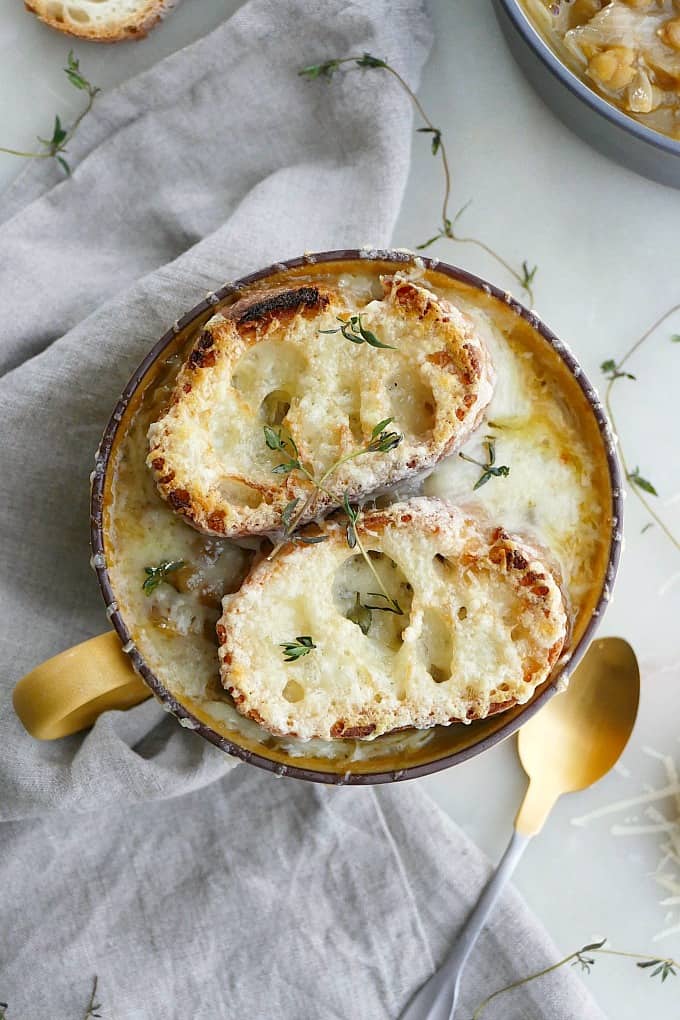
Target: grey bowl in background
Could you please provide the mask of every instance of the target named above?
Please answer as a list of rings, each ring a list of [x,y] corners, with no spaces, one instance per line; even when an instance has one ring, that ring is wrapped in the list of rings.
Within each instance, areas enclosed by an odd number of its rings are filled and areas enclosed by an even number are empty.
[[[680,143],[643,125],[599,96],[560,60],[533,25],[518,0],[493,0],[496,15],[512,54],[529,81],[543,100],[566,125],[589,144],[614,161],[646,177],[671,187],[680,188]]]

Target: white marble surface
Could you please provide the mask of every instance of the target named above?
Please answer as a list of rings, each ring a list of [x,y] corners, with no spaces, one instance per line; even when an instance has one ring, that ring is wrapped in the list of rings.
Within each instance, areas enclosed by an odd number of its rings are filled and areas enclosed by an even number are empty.
[[[536,305],[541,315],[574,349],[594,381],[601,382],[597,366],[606,357],[619,357],[642,330],[679,298],[680,194],[632,175],[593,152],[561,126],[529,88],[507,54],[487,0],[431,0],[437,40],[420,95],[433,120],[445,131],[453,161],[454,208],[472,198],[463,226],[498,249],[511,263],[537,262]],[[658,836],[617,837],[609,829],[642,813],[635,808],[576,827],[573,818],[664,783],[663,766],[643,751],[647,746],[679,759],[680,679],[680,555],[655,527],[641,534],[647,518],[636,499],[627,499],[626,550],[614,600],[601,633],[623,635],[636,647],[644,671],[640,719],[622,767],[596,788],[559,803],[540,840],[530,847],[516,877],[518,885],[565,953],[597,935],[607,935],[617,948],[680,956],[680,932],[656,943],[652,938],[666,926],[680,923],[680,905],[671,921],[651,874],[658,861]],[[658,509],[680,533],[680,476],[678,396],[680,347],[669,342],[670,333],[680,333],[680,312],[629,365],[639,381],[619,384],[615,400],[628,457],[659,487]],[[54,113],[74,114],[81,97],[69,87],[60,71],[70,42],[39,25],[18,0],[0,0],[0,141],[19,148],[30,145],[35,134],[50,134]],[[502,852],[525,782],[510,741],[487,754],[449,772],[419,782],[494,860]],[[108,88],[211,29],[238,4],[235,0],[187,1],[145,41],[110,47],[76,44],[84,67],[98,84]],[[658,985],[628,963],[601,959],[587,981],[611,1020],[678,1019],[678,985]],[[411,247],[435,231],[441,183],[439,168],[422,137],[416,135],[412,173],[394,243]],[[505,272],[472,247],[440,242],[433,253],[515,290]],[[0,187],[9,182],[21,167],[21,161],[0,154]]]

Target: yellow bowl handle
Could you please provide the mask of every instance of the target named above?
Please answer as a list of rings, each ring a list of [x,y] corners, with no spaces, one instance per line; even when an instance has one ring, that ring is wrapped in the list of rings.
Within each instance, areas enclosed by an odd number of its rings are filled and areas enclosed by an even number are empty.
[[[122,650],[118,636],[111,631],[75,646],[46,661],[19,680],[14,689],[13,702],[16,713],[29,734],[39,739],[48,740],[72,734],[92,725],[100,714],[109,709],[128,709],[150,697],[151,691],[134,671],[129,658]]]

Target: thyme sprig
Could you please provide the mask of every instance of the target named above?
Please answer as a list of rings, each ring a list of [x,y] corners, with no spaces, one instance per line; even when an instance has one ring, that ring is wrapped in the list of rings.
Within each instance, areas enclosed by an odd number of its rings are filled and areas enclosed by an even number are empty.
[[[477,490],[489,481],[493,477],[507,477],[510,472],[510,467],[506,465],[496,465],[496,461],[495,438],[491,436],[486,436],[484,444],[487,450],[487,462],[481,462],[461,452],[459,453],[459,457],[465,461],[474,464],[482,469],[482,473],[473,487],[473,491]]]
[[[347,321],[340,316],[336,317],[341,326],[335,329],[319,330],[320,334],[334,334],[341,333],[346,339],[355,344],[361,344],[365,343],[374,348],[395,349],[392,345],[385,344],[378,339],[374,333],[364,327],[361,320],[361,314],[351,315]]]
[[[72,139],[82,121],[92,108],[95,99],[101,89],[90,82],[80,70],[79,59],[75,57],[73,50],[69,50],[67,64],[63,70],[72,86],[86,93],[87,101],[84,108],[68,129],[64,127],[59,116],[55,115],[52,136],[48,139],[38,136],[38,140],[43,146],[42,151],[23,151],[0,146],[0,152],[25,158],[36,159],[55,158],[67,175],[71,173],[70,165],[64,156],[68,144]]]
[[[403,439],[403,434],[387,428],[395,419],[390,417],[380,421],[373,427],[369,441],[363,446],[349,452],[338,459],[317,479],[303,463],[297,446],[291,436],[284,434],[282,427],[278,431],[268,424],[264,426],[265,443],[270,450],[279,451],[287,457],[272,469],[276,473],[288,474],[294,470],[300,471],[312,484],[312,489],[303,503],[298,496],[288,503],[282,513],[283,537],[274,547],[268,558],[272,560],[286,543],[299,541],[311,544],[327,540],[325,536],[306,536],[293,534],[299,523],[313,506],[320,492],[324,492],[334,500],[335,496],[325,485],[328,478],[344,464],[363,455],[374,453],[386,453],[396,448]],[[384,585],[361,541],[356,528],[359,512],[350,505],[349,493],[345,492],[342,503],[348,522],[346,531],[347,541],[350,548],[358,547],[381,591],[374,596],[385,600],[386,606],[365,607],[371,609],[381,609],[403,615],[403,611],[396,600],[392,599]]]
[[[618,361],[614,359],[608,359],[601,364],[601,369],[607,378],[607,386],[605,392],[605,406],[614,434],[619,435],[612,404],[612,391],[619,379],[636,380],[631,373],[622,371],[623,367],[644,344],[669,318],[680,310],[680,303],[677,303],[656,320],[635,342]],[[658,493],[653,483],[641,475],[638,467],[631,471],[628,465],[624,449],[619,437],[618,453],[626,479],[631,483],[631,490],[676,549],[680,552],[680,540],[670,529],[656,512],[645,494],[658,497]],[[670,338],[671,342],[680,342],[680,334],[673,334]]]
[[[148,597],[163,583],[167,582],[169,574],[182,568],[185,564],[183,560],[163,560],[156,566],[148,566],[143,569],[147,576],[142,585],[142,589]]]
[[[293,662],[307,655],[317,647],[313,642],[312,637],[308,635],[297,636],[294,642],[288,642],[280,643],[280,646],[283,650],[284,660],[286,663]]]
[[[319,492],[323,492],[335,500],[335,495],[324,485],[329,477],[340,467],[350,461],[366,454],[377,453],[386,453],[397,447],[403,439],[403,434],[387,429],[395,418],[389,417],[379,422],[373,429],[368,444],[351,451],[338,459],[317,479],[303,463],[296,444],[291,436],[284,433],[281,427],[278,431],[268,424],[264,426],[265,441],[268,448],[283,453],[288,459],[281,462],[272,469],[275,473],[287,474],[296,469],[312,483],[312,490],[304,501],[297,497],[289,502],[282,512],[283,540],[276,544],[268,558],[273,559],[284,545],[291,541],[315,544],[326,540],[326,536],[295,535],[295,530],[302,519],[306,516],[318,497]]]
[[[440,225],[436,233],[422,244],[417,245],[418,250],[424,250],[440,239],[448,239],[457,243],[473,245],[486,253],[500,265],[513,277],[528,296],[530,303],[534,304],[533,285],[538,267],[534,265],[530,270],[527,262],[523,261],[521,271],[515,268],[486,243],[475,237],[459,235],[456,230],[456,225],[471,202],[464,204],[452,218],[449,210],[452,187],[452,178],[450,164],[442,130],[433,123],[416,95],[399,72],[386,61],[366,52],[362,55],[331,59],[301,68],[297,74],[307,79],[331,78],[344,65],[351,65],[363,69],[380,69],[392,75],[409,98],[424,124],[417,131],[431,137],[431,153],[441,160],[444,183]]]
[[[359,511],[351,506],[348,493],[344,494],[342,507],[347,518],[346,533],[347,543],[350,549],[358,548],[365,562],[377,583],[380,589],[380,593],[368,593],[374,597],[385,599],[386,604],[382,606],[364,606],[369,610],[381,610],[391,612],[397,615],[404,615],[399,603],[389,595],[374,565],[361,540],[357,527],[357,523],[359,519]]]
[[[84,1020],[94,1020],[94,1018],[101,1018],[102,1014],[98,1011],[101,1009],[101,1003],[95,1001],[96,999],[98,981],[98,977],[96,975],[93,980],[93,984],[89,1002],[84,1016]]]
[[[596,961],[595,954],[630,959],[636,961],[636,967],[646,970],[650,968],[650,977],[660,979],[663,984],[669,977],[675,977],[680,966],[673,958],[659,958],[645,954],[624,952],[604,948],[608,940],[604,940],[586,945],[553,964],[533,974],[529,975],[495,991],[479,1004],[472,1016],[472,1020],[478,1020],[493,1001],[504,994],[549,974],[567,965],[579,966],[582,972],[589,973]]]

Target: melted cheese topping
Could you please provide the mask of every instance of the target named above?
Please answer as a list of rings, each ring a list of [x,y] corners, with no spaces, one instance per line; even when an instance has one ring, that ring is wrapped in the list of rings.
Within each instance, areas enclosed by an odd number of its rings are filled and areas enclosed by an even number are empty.
[[[295,545],[258,565],[239,592],[225,599],[225,612],[218,626],[223,682],[237,700],[241,711],[254,717],[274,733],[329,739],[353,732],[369,740],[407,725],[422,728],[482,718],[513,703],[525,704],[548,675],[563,646],[568,618],[559,587],[534,550],[439,499],[414,498],[382,510],[366,511],[356,526],[371,563],[347,545],[344,522],[335,519],[323,525],[326,541],[311,546]],[[280,652],[292,635],[314,635],[315,646],[291,665]],[[387,611],[386,592],[397,612]],[[376,596],[377,577],[386,590]],[[356,621],[357,606],[365,615]]]
[[[179,368],[196,337],[197,329],[189,336],[180,336],[164,362],[153,367],[154,387],[147,384],[127,410],[112,455],[105,514],[105,553],[110,576],[124,619],[146,663],[175,697],[208,726],[256,751],[265,745],[268,755],[283,762],[300,755],[310,767],[360,770],[377,757],[390,768],[417,757],[433,758],[472,743],[501,724],[502,716],[466,727],[438,728],[387,735],[368,744],[355,740],[301,742],[271,735],[238,713],[219,681],[215,624],[220,615],[220,596],[238,590],[258,544],[255,540],[235,542],[199,534],[176,516],[162,500],[145,465],[147,429],[167,401]],[[498,379],[487,419],[463,452],[483,462],[486,458],[483,436],[495,436],[496,463],[511,468],[508,477],[495,477],[473,492],[482,470],[455,455],[441,462],[425,482],[424,492],[464,504],[482,504],[494,521],[550,550],[560,569],[572,616],[572,644],[584,631],[603,586],[611,532],[611,500],[605,452],[596,421],[582,391],[557,354],[503,302],[430,271],[418,280],[472,316],[490,348]],[[319,266],[312,279],[328,277],[333,285],[348,288],[353,300],[369,301],[380,293],[378,275],[394,267],[367,261],[364,273],[355,272],[354,263]],[[141,590],[146,568],[165,560],[183,560],[186,565],[148,596]],[[311,278],[308,268],[271,278],[272,286]],[[423,488],[412,483],[394,492],[395,500]],[[363,346],[357,349],[366,358],[390,354]]]

